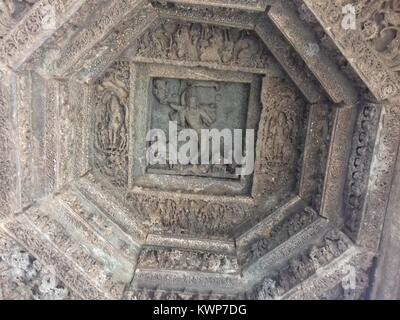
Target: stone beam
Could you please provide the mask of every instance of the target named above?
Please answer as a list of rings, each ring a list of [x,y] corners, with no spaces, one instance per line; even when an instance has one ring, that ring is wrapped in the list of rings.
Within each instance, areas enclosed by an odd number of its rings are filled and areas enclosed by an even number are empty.
[[[323,193],[321,201],[320,210],[321,215],[331,220],[341,220],[343,213],[343,190],[346,182],[348,162],[351,150],[351,141],[356,113],[356,108],[353,106],[341,106],[335,106],[332,134],[331,135],[331,140],[326,168],[325,177],[323,188]]]
[[[87,1],[85,0],[43,0],[36,3],[29,12],[0,42],[0,58],[1,64],[5,64],[14,69],[16,69],[31,56],[33,52],[37,49],[61,26]]]
[[[59,58],[55,61],[54,68],[54,73],[58,76],[62,76],[70,70],[81,57],[83,55],[92,48],[110,32],[112,28],[137,7],[143,5],[144,1],[142,0],[124,0],[120,1],[111,1],[97,9],[96,18],[87,26],[80,31],[65,48],[60,54]]]
[[[382,238],[380,245],[376,272],[374,278],[374,282],[371,295],[371,299],[388,300],[398,300],[400,297],[400,257],[398,253],[400,252],[400,205],[399,201],[400,197],[400,162],[398,157],[395,170],[395,174],[390,194],[390,198],[388,203],[386,217],[383,229]]]
[[[267,17],[263,17],[256,27],[255,30],[258,35],[268,48],[292,80],[299,88],[310,103],[315,103],[323,99],[323,94],[321,89],[315,78],[296,51],[290,46],[277,29]]]
[[[165,2],[180,4],[184,4],[199,5],[215,7],[223,7],[227,8],[240,9],[252,11],[265,11],[267,5],[270,0],[168,0]]]
[[[138,7],[132,12],[101,41],[85,53],[78,62],[67,72],[70,74],[74,74],[74,76],[78,81],[85,82],[92,82],[98,78],[123,52],[126,49],[156,20],[158,15],[152,7],[148,6],[141,7]]]
[[[293,7],[289,2],[284,1],[275,3],[268,12],[268,16],[279,30],[280,30],[286,39],[300,55],[313,73],[334,103],[344,102],[350,105],[357,101],[357,92],[351,83],[339,70],[337,66],[318,45],[318,41],[315,35],[309,28],[300,18]],[[315,51],[311,49],[318,46],[318,50]]]
[[[313,13],[323,27],[325,31],[332,39],[345,57],[378,100],[384,100],[395,96],[400,93],[400,84],[398,70],[396,73],[396,66],[392,67],[389,66],[396,61],[389,61],[389,65],[382,60],[385,56],[385,51],[380,52],[375,49],[368,39],[373,40],[379,34],[378,30],[374,31],[376,27],[373,23],[373,14],[376,14],[377,9],[383,5],[383,0],[372,1],[367,5],[361,4],[357,6],[356,28],[343,28],[343,24],[345,17],[343,13],[345,3],[340,0],[304,0],[304,2]],[[399,55],[398,48],[392,49],[397,51],[397,58]],[[388,57],[394,55],[387,52]]]
[[[377,137],[375,143],[370,170],[365,202],[362,208],[360,219],[359,230],[354,240],[361,246],[376,253],[378,250],[390,193],[395,172],[396,161],[398,154],[400,138],[400,100],[396,99],[387,102],[382,105],[382,111],[380,117]]]
[[[13,106],[14,97],[12,95],[12,87],[10,86],[12,73],[5,70],[0,70],[0,138],[1,142],[0,147],[0,220],[9,216],[14,212],[19,210],[20,206],[20,190],[18,182],[18,158],[15,140],[15,109]]]

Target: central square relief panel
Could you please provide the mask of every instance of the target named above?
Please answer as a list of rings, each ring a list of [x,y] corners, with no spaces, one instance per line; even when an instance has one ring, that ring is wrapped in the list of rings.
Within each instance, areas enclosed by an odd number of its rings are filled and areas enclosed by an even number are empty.
[[[202,143],[201,130],[206,129],[210,130],[215,129],[219,132],[225,129],[229,130],[232,136],[235,129],[242,129],[243,135],[243,152],[245,147],[245,137],[246,129],[252,129],[257,132],[260,108],[259,96],[260,88],[260,79],[258,75],[239,72],[215,71],[198,68],[175,67],[147,64],[136,64],[134,68],[135,79],[133,87],[133,110],[132,141],[130,158],[131,162],[131,185],[141,187],[170,191],[178,190],[217,195],[249,195],[251,190],[252,175],[244,176],[238,176],[236,170],[240,165],[236,163],[228,164],[188,164],[172,163],[167,155],[166,164],[148,164],[146,160],[146,152],[152,143],[145,140],[147,132],[152,129],[158,129],[165,133],[167,145],[167,150],[170,146],[170,124],[176,125],[178,135],[184,129],[190,129],[197,133],[199,151]],[[224,150],[224,140],[220,138],[220,152],[222,157],[227,155],[228,150]],[[177,147],[178,151],[186,142],[178,142]],[[210,151],[214,142],[210,140]],[[211,163],[211,151],[209,157]]]
[[[149,101],[151,109],[151,129],[161,129],[168,138],[170,121],[176,122],[178,133],[183,129],[193,129],[200,138],[202,129],[216,129],[220,131],[227,129],[233,134],[233,129],[246,129],[246,124],[249,100],[250,85],[246,83],[222,82],[164,78],[152,78]],[[234,179],[240,179],[235,170],[237,166],[234,162],[230,164],[172,164],[168,162],[165,164],[149,165],[146,171],[150,173],[169,174],[173,175],[192,176]],[[221,141],[221,155],[226,157],[228,150],[223,150],[223,141]],[[178,148],[184,143],[180,141]]]

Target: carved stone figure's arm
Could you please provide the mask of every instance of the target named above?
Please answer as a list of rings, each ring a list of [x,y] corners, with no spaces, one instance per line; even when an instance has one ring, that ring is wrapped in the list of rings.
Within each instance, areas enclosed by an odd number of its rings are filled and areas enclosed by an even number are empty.
[[[212,104],[210,105],[201,106],[201,114],[200,112],[203,122],[208,126],[209,126],[216,121],[216,105],[214,104]]]
[[[168,105],[174,110],[178,112],[180,112],[184,110],[186,108],[183,106],[171,103]]]

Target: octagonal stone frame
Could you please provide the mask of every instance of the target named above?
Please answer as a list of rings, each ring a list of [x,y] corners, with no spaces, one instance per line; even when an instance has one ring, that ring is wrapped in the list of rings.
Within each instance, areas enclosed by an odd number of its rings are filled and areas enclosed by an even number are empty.
[[[286,200],[290,202],[289,199],[296,199],[300,202],[309,198],[314,191],[313,186],[315,171],[315,164],[316,150],[322,141],[312,133],[314,130],[318,130],[320,123],[327,119],[323,120],[327,114],[328,106],[320,104],[310,106],[310,114],[308,119],[306,140],[305,145],[304,155],[309,161],[304,161],[304,165],[300,172],[301,178],[296,188],[298,189],[297,194],[292,194],[290,198]],[[186,196],[181,194],[175,195],[168,190],[157,190],[144,189],[140,186],[135,185],[132,179],[130,181],[132,192],[139,195],[147,192],[152,195],[159,195],[166,198],[173,197],[192,199],[198,199],[196,195],[190,196],[188,193]],[[230,201],[237,201],[242,204],[245,208],[251,208],[256,204],[254,197],[242,196],[236,196]],[[269,201],[259,202],[258,200],[257,204],[260,206],[259,211],[264,213],[278,203],[275,201]],[[218,192],[213,194],[210,198],[216,202],[229,200],[229,197],[218,197]],[[342,120],[351,121],[351,118],[344,116],[341,120],[344,128],[347,124]],[[131,117],[136,117],[138,113],[130,111]],[[201,70],[210,76],[211,71],[207,71],[199,69],[197,73]],[[135,102],[131,102],[130,110],[134,110],[134,106]],[[131,145],[131,150],[137,150],[137,145]],[[256,216],[252,218],[248,216],[249,220],[260,219]],[[163,68],[172,70],[172,66],[166,66]],[[236,71],[231,71],[232,74],[241,74]],[[130,133],[137,138],[141,135]],[[253,188],[252,194],[256,194],[257,191]],[[133,95],[131,101],[137,99]],[[135,64],[133,64],[133,70],[136,69]],[[137,81],[140,83],[147,83],[144,81]],[[216,75],[221,71],[215,71]],[[136,83],[137,79],[133,77]],[[167,181],[171,178],[168,176]]]
[[[227,221],[232,220],[232,228],[224,226],[224,229],[219,232],[207,235],[213,237],[232,238],[234,234],[239,234],[248,228],[253,222],[258,220],[267,213],[273,213],[273,208],[277,208],[291,199],[298,199],[298,201],[302,201],[311,195],[310,187],[313,183],[313,179],[316,162],[312,163],[305,163],[303,168],[299,172],[301,176],[301,191],[299,183],[295,188],[299,191],[289,190],[288,194],[284,194],[281,199],[277,198],[267,199],[257,196],[257,202],[254,197],[257,193],[257,188],[253,188],[251,197],[246,196],[225,197],[219,196],[220,190],[214,188],[215,194],[209,195],[209,200],[216,205],[224,204],[228,204],[228,210],[224,210],[224,213],[227,217]],[[296,90],[291,80],[284,75],[285,71],[290,71],[289,75],[293,75],[293,71],[289,69],[279,69],[279,67],[269,66],[267,71],[259,68],[251,68],[240,66],[228,66],[205,62],[200,63],[168,60],[164,61],[165,67],[173,74],[187,68],[192,68],[198,65],[203,68],[198,68],[199,72],[206,74],[203,79],[210,77],[220,78],[222,70],[227,74],[232,74],[232,80],[235,74],[240,77],[241,72],[252,73],[256,76],[269,74],[267,78],[271,79],[276,76],[285,79],[288,83],[287,85],[292,87]],[[162,60],[153,58],[137,57],[128,49],[126,53],[122,54],[123,59],[131,62],[131,86],[130,90],[133,94],[130,98],[130,117],[135,118],[139,115],[135,112],[132,112],[135,108],[137,98],[134,93],[134,89],[135,83],[143,84],[148,82],[139,80],[134,76],[138,74],[135,69],[142,65],[153,64],[160,66]],[[134,175],[131,171],[129,181],[131,193],[135,199],[144,195],[146,192],[153,197],[160,198],[162,202],[168,199],[177,199],[181,201],[198,201],[199,197],[196,194],[184,193],[173,194],[170,190],[159,191],[146,188],[141,188],[144,186],[135,186],[132,178]],[[315,92],[310,93],[310,87],[313,87],[315,91],[319,92],[319,87],[310,85],[307,81],[295,83],[301,85],[301,93],[307,93],[308,99],[315,99]],[[316,149],[321,142],[321,140],[309,137],[307,139],[311,141],[307,151],[307,158],[316,157]],[[315,125],[315,121],[323,118],[324,111],[314,112],[314,118],[309,119],[310,123],[305,125]],[[241,214],[237,214],[230,208],[230,203],[238,203]],[[141,214],[139,209],[134,205],[128,204],[129,208],[134,209],[133,214],[138,211],[136,218],[140,219]],[[138,138],[143,134],[139,134],[130,133],[130,141],[136,141],[133,137]],[[91,82],[97,81],[104,71],[98,74],[94,74]],[[315,106],[310,107],[314,109],[322,108],[327,109],[327,105],[320,104]],[[135,153],[137,149],[137,145],[130,144],[130,148]],[[255,30],[257,35],[259,33],[256,29],[246,26],[246,30]],[[156,25],[158,21],[156,20],[149,25]],[[265,19],[261,19],[263,25],[267,23]],[[166,177],[166,184],[172,177]],[[256,208],[255,214],[249,213]],[[138,152],[143,155],[145,151],[142,150]],[[219,25],[218,22],[211,22],[215,25]],[[172,66],[179,71],[173,71]],[[267,82],[264,78],[264,88]],[[278,66],[280,62],[273,62]],[[138,121],[142,125],[146,122]],[[199,184],[199,188],[192,188],[197,190],[201,189]],[[186,21],[192,21],[189,19],[183,19]],[[180,184],[179,179],[175,183]],[[272,24],[267,26],[273,28]],[[180,74],[178,78],[184,77]],[[283,43],[278,43],[281,47]],[[133,167],[131,163],[130,169]],[[220,24],[224,26],[227,24]]]

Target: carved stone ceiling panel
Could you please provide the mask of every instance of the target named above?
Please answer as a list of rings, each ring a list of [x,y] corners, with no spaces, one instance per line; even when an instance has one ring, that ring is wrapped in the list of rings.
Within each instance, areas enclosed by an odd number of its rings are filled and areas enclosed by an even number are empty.
[[[0,296],[6,299],[204,299],[308,299],[367,298],[371,285],[369,277],[378,249],[400,137],[398,95],[400,91],[399,4],[396,0],[354,1],[196,0],[138,1],[64,0],[8,1],[0,3],[0,136],[3,141],[0,151]],[[168,158],[166,164],[147,164],[146,153],[151,144],[146,136],[152,128],[168,134],[173,121],[178,133],[187,128],[199,134],[202,129],[254,129],[256,139],[243,139],[243,147],[255,149],[254,170],[251,174],[238,174],[241,163],[176,165]],[[355,10],[356,30],[344,29],[342,21],[349,18],[341,9],[351,4]],[[351,273],[351,286],[343,285]]]
[[[122,56],[127,60],[115,62],[94,84],[91,91],[96,101],[93,106],[96,117],[94,127],[94,169],[115,186],[124,188],[129,195],[129,201],[145,219],[151,221],[151,229],[169,233],[202,234],[232,238],[233,226],[240,225],[250,218],[278,206],[299,193],[303,151],[307,134],[307,121],[310,110],[306,100],[284,72],[254,31],[212,25],[171,20],[161,20],[141,36]],[[189,128],[199,133],[203,129],[253,129],[259,133],[252,147],[256,149],[256,167],[253,174],[245,176],[235,175],[235,165],[161,165],[146,166],[146,133],[151,129],[162,129],[167,135],[169,121],[177,121],[178,129]],[[321,146],[319,140],[310,146],[310,153],[316,153]],[[178,210],[179,206],[187,213],[185,219]],[[309,182],[309,177],[305,177],[304,186]],[[208,195],[199,200],[199,194]],[[188,113],[185,108],[195,109]],[[272,93],[279,88],[279,94]],[[171,194],[177,192],[186,194]]]

